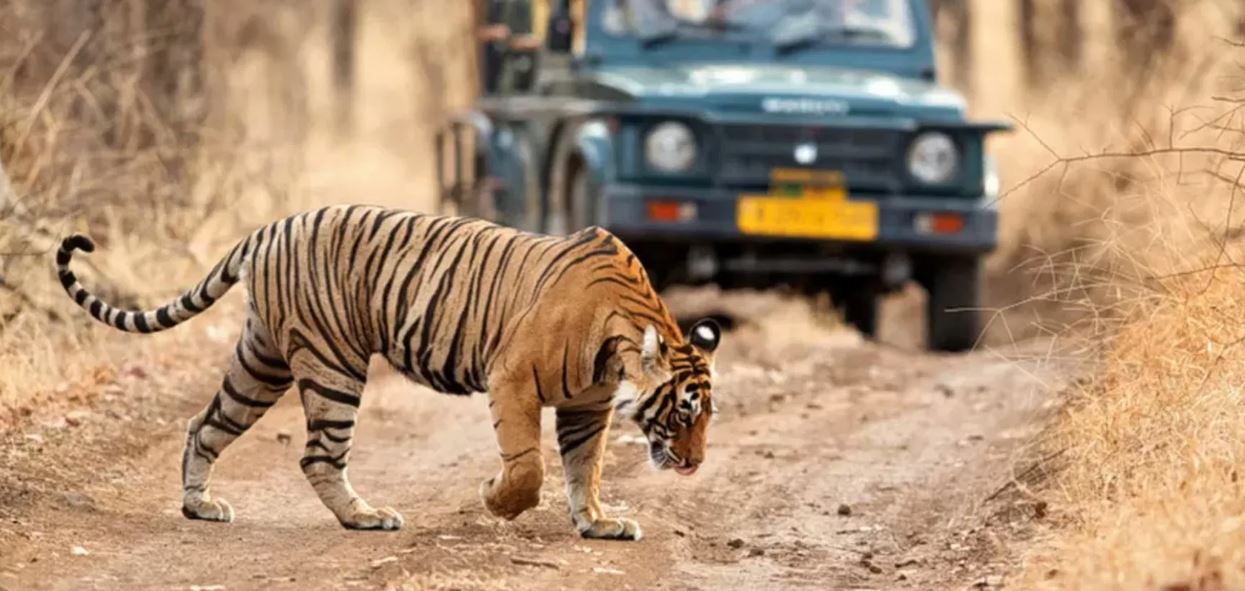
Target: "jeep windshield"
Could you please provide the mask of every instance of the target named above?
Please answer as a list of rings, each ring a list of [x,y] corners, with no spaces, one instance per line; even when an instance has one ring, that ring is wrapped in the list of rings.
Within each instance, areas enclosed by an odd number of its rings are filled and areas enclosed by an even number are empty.
[[[686,40],[740,40],[772,46],[781,53],[822,46],[842,45],[893,48],[908,48],[914,43],[916,35],[908,0],[608,0],[609,4],[603,15],[605,30],[612,34],[637,38],[648,47]]]

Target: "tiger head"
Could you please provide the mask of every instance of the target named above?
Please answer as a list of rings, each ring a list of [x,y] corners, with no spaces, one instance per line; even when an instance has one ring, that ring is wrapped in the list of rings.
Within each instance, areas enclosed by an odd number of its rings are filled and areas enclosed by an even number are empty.
[[[712,393],[713,355],[720,341],[722,331],[713,320],[705,319],[696,323],[689,332],[690,337],[684,343],[666,343],[651,324],[645,331],[641,351],[644,378],[623,384],[627,392],[621,392],[619,408],[630,415],[644,433],[649,443],[649,457],[655,467],[662,470],[672,468],[681,475],[692,475],[704,460],[708,426],[717,410]]]

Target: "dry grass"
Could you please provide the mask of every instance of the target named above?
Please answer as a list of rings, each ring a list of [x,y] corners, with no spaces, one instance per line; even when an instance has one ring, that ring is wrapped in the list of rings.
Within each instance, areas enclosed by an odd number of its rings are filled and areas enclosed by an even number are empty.
[[[0,159],[11,189],[0,196],[0,380],[0,424],[13,423],[74,388],[77,383],[104,380],[123,356],[150,352],[146,343],[118,348],[119,336],[88,327],[87,319],[66,300],[51,272],[51,255],[61,236],[77,229],[98,238],[103,251],[79,264],[85,278],[101,293],[123,307],[144,306],[166,297],[193,278],[232,238],[254,208],[242,211],[233,206],[246,197],[249,204],[271,204],[282,194],[270,185],[280,167],[272,158],[259,157],[235,135],[215,134],[203,112],[182,117],[183,107],[157,112],[149,67],[154,55],[176,52],[194,34],[175,31],[156,32],[117,24],[139,4],[120,0],[101,4],[102,24],[68,32],[50,20],[55,8],[36,4],[10,4],[4,9],[6,42],[0,44],[7,70],[0,73]],[[57,42],[68,34],[68,44]]]
[[[141,361],[183,338],[165,335],[137,338],[94,325],[63,296],[51,268],[51,249],[69,231],[85,231],[97,239],[101,249],[75,263],[87,285],[118,305],[136,307],[155,305],[196,281],[235,240],[264,221],[330,202],[369,202],[417,208],[430,202],[430,128],[439,112],[462,105],[470,94],[465,4],[452,11],[431,0],[385,0],[360,4],[353,131],[334,125],[328,69],[327,2],[280,1],[262,4],[225,0],[205,2],[204,36],[150,26],[149,3],[133,0],[103,0],[99,20],[84,24],[56,18],[55,9],[89,20],[91,14],[68,3],[14,2],[0,8],[0,160],[12,181],[12,197],[0,203],[0,428],[21,424],[31,413],[63,400],[76,385],[106,378],[124,361]],[[187,94],[165,110],[155,108],[150,63],[203,39],[202,53],[191,52],[205,73],[205,92]]]
[[[1142,306],[1112,343],[1098,384],[1074,400],[1053,429],[1049,445],[1064,450],[1063,465],[1048,493],[1065,520],[1030,556],[1024,588],[1077,589],[1237,589],[1245,586],[1245,483],[1239,479],[1245,457],[1245,406],[1240,387],[1245,381],[1245,274],[1237,270],[1201,274],[1166,283],[1166,293]]]
[[[1050,82],[1059,92],[1043,91],[1006,109],[1021,125],[1020,134],[999,144],[1013,191],[1002,201],[1006,245],[991,263],[1010,290],[1002,294],[1009,337],[1038,332],[1059,336],[1065,346],[1057,352],[1097,357],[1101,373],[1085,389],[1074,393],[1042,441],[1040,457],[1059,457],[1049,479],[1031,493],[1050,503],[1054,518],[1029,550],[1018,589],[1245,589],[1245,492],[1237,477],[1245,451],[1245,410],[1240,391],[1245,363],[1245,275],[1240,267],[1245,168],[1244,49],[1227,40],[1237,34],[1223,2],[1184,2],[1177,50],[1155,61],[1142,79],[1121,77],[1110,52],[1101,54],[1087,75]]]
[[[1170,589],[1229,589],[1245,585],[1245,531],[1238,517],[1245,506],[1245,491],[1236,484],[1236,470],[1245,454],[1245,440],[1240,435],[1245,418],[1239,387],[1245,366],[1241,340],[1245,333],[1245,273],[1235,265],[1242,250],[1236,242],[1241,230],[1236,180],[1243,164],[1233,159],[1190,152],[1180,155],[1137,157],[1118,162],[1096,161],[1094,173],[1114,181],[1127,170],[1130,190],[1114,193],[1111,207],[1083,224],[1101,231],[1075,248],[1041,259],[1049,286],[1044,293],[1046,308],[1062,315],[1055,320],[1077,331],[1064,336],[1083,354],[1099,356],[1101,373],[1085,391],[1076,392],[1043,441],[1043,455],[1059,453],[1059,468],[1037,493],[1055,509],[1055,526],[1031,549],[1020,588],[1087,589],[1157,589],[1169,584],[1189,584]],[[1193,133],[1190,145],[1240,151],[1244,147],[1239,122],[1234,130]],[[1198,128],[1200,118],[1172,119],[1177,131]]]
[[[1005,246],[990,263],[996,277],[1009,278],[994,299],[1005,310],[995,327],[1008,339],[1035,333],[1079,335],[1068,350],[1102,354],[1103,375],[1067,407],[1045,443],[1063,451],[1064,467],[1039,493],[1050,502],[1060,520],[1029,554],[1023,588],[1139,589],[1183,584],[1172,589],[1245,588],[1245,497],[1236,472],[1245,456],[1245,406],[1239,395],[1245,364],[1245,277],[1235,268],[1179,276],[1186,270],[1233,263],[1232,253],[1245,212],[1232,215],[1243,162],[1211,152],[1166,153],[1170,146],[1242,151],[1242,50],[1216,38],[1234,36],[1225,1],[1185,2],[1181,53],[1135,80],[1118,77],[1120,56],[1100,34],[1089,45],[1086,72],[1051,80],[1045,91],[1014,94],[1016,83],[995,84],[999,74],[1016,68],[979,59],[978,114],[1014,117],[1025,129],[995,144],[1010,192],[1002,202]],[[470,84],[462,84],[466,19],[433,0],[365,2],[355,136],[342,139],[316,122],[326,114],[323,32],[297,2],[233,4],[221,46],[208,53],[222,85],[210,112],[229,116],[202,121],[191,149],[142,103],[131,62],[94,50],[93,61],[58,72],[76,37],[38,56],[28,50],[47,33],[1,13],[0,23],[23,23],[13,31],[0,24],[0,62],[14,67],[0,73],[0,152],[25,209],[0,208],[0,426],[95,382],[108,381],[122,362],[154,357],[161,347],[194,342],[185,332],[141,340],[92,326],[65,301],[49,269],[47,249],[68,229],[89,230],[103,245],[84,270],[86,281],[123,305],[153,304],[195,279],[230,242],[256,222],[324,201],[372,201],[416,207],[427,200],[427,120],[469,97]],[[95,95],[124,98],[119,107],[129,131],[150,141],[100,143],[102,120],[81,117]],[[97,36],[129,51],[152,39],[110,29]],[[41,65],[19,88],[18,65],[37,57]],[[979,25],[980,34],[1013,35],[1009,22]],[[982,0],[975,5],[1002,19],[1005,2]],[[448,577],[427,587],[465,587],[477,583]],[[1106,3],[1087,3],[1095,15],[1086,25],[1094,29]],[[1031,183],[1017,184],[1049,163],[1055,166]],[[1075,159],[1107,152],[1145,157]],[[1006,58],[995,42],[980,45]],[[180,160],[175,176],[166,165]]]
[[[1205,199],[1213,175],[1232,177],[1238,172],[1230,159],[1205,153],[1170,154],[1165,150],[1189,147],[1227,147],[1238,138],[1220,136],[1216,126],[1240,124],[1235,118],[1214,121],[1234,107],[1209,97],[1237,94],[1239,52],[1225,40],[1233,38],[1241,7],[1225,0],[1176,3],[1181,9],[1175,50],[1148,59],[1150,65],[1139,74],[1125,66],[1131,57],[1113,38],[1110,3],[1082,3],[1085,55],[1079,72],[1048,66],[1049,78],[1032,88],[1024,85],[1015,24],[1015,3],[976,2],[980,20],[977,91],[969,100],[975,116],[1009,119],[1017,126],[1014,133],[994,137],[990,144],[1002,170],[1004,193],[1000,200],[1001,246],[988,262],[992,277],[990,305],[1000,310],[991,327],[991,342],[999,346],[1034,335],[1063,336],[1069,354],[1080,354],[1119,327],[1121,305],[1147,293],[1149,277],[1171,263],[1147,255],[1151,245],[1182,252],[1206,241],[1208,229],[1223,225],[1226,202]],[[1037,0],[1037,5],[1051,11],[1060,4],[1054,0]],[[1139,154],[1150,154],[1140,158],[1105,158],[1102,154]],[[1211,195],[1227,198],[1221,185]]]

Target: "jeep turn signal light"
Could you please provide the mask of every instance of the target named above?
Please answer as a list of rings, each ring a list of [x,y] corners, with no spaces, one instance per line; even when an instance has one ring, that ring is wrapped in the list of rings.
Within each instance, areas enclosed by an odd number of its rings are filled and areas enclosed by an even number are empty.
[[[957,213],[920,213],[915,216],[914,225],[916,231],[923,234],[938,234],[942,235],[957,234],[964,230],[965,222],[963,216]]]
[[[646,203],[647,215],[650,221],[667,222],[687,222],[692,221],[696,218],[697,212],[696,204],[688,202],[657,200],[651,200]]]

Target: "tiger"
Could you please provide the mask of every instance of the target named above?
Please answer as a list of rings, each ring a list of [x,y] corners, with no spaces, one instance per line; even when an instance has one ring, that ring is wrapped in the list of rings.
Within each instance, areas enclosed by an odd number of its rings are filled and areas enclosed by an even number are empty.
[[[684,335],[634,253],[617,237],[595,225],[563,237],[530,233],[478,219],[437,215],[366,205],[336,205],[299,213],[258,228],[235,245],[197,285],[156,309],[133,311],[116,308],[85,289],[69,267],[74,251],[93,252],[96,244],[82,233],[66,236],[55,255],[58,277],[67,295],[97,321],[129,333],[154,333],[175,327],[214,305],[235,283],[246,283],[245,319],[225,375],[211,402],[188,422],[182,459],[183,515],[189,519],[232,522],[233,507],[208,489],[213,465],[227,446],[251,427],[292,387],[298,391],[305,416],[307,439],[299,466],[321,501],[346,529],[399,530],[405,519],[391,507],[373,508],[350,485],[346,472],[370,359],[378,354],[400,374],[437,392],[454,395],[486,393],[502,468],[480,485],[479,494],[489,513],[508,521],[539,504],[545,468],[540,439],[542,407],[553,407],[569,511],[575,529],[584,538],[639,540],[643,534],[636,520],[606,516],[599,501],[603,457],[609,428],[616,412],[636,423],[647,441],[648,460],[655,468],[691,476],[705,459],[708,427],[717,410],[712,391],[713,360],[723,332],[711,318],[699,320]]]

